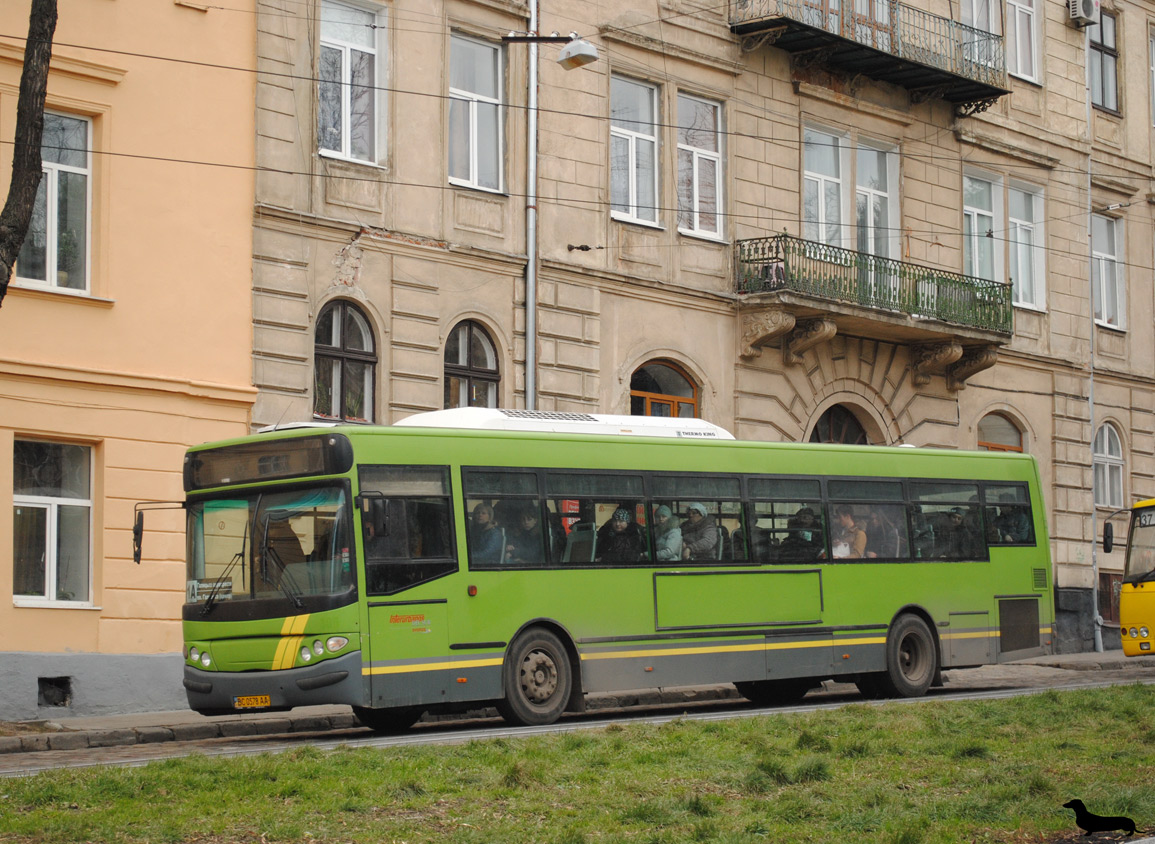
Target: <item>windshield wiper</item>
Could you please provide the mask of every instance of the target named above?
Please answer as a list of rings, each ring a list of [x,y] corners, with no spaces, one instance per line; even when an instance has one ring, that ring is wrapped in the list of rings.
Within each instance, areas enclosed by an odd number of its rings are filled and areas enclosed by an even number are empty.
[[[1143,574],[1126,580],[1126,582],[1134,584],[1155,580],[1155,570],[1151,570]]]
[[[209,594],[201,611],[201,615],[207,615],[212,609],[223,586],[228,580],[228,576],[237,564],[244,559],[246,552],[249,523],[246,519],[241,548],[233,557],[223,573],[217,580]]]
[[[264,521],[260,557],[262,575],[267,581],[268,567],[265,563],[270,560],[274,563],[277,569],[276,584],[282,593],[298,608],[304,608],[304,603],[301,599],[303,591],[298,587],[275,547],[271,546],[269,540],[269,527],[271,515],[267,512]]]

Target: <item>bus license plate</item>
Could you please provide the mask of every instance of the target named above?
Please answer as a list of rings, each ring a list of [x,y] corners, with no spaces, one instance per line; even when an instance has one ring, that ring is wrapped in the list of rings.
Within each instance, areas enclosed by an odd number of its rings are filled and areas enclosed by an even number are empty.
[[[247,695],[245,696],[235,696],[233,699],[234,708],[240,709],[267,708],[271,706],[271,699],[269,695]]]

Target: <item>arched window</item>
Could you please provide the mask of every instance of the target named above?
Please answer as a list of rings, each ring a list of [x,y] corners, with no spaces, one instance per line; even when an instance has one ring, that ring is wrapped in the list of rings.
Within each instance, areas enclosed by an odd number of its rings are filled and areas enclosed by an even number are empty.
[[[698,417],[698,402],[696,386],[684,370],[672,363],[663,361],[651,361],[635,371],[631,379],[631,415],[691,418]]]
[[[444,408],[473,407],[497,408],[500,377],[496,347],[486,331],[480,324],[472,320],[465,320],[453,328],[448,337],[445,350],[444,395]]]
[[[315,335],[314,415],[319,418],[357,422],[372,422],[373,418],[376,356],[372,330],[365,315],[351,303],[339,299],[327,305],[318,316]]]
[[[1119,508],[1123,507],[1123,456],[1120,437],[1115,427],[1109,423],[1105,423],[1099,429],[1093,442],[1093,478],[1094,500],[1096,506]]]
[[[978,447],[983,450],[1013,452],[1020,452],[1024,451],[1022,431],[1007,417],[1000,413],[991,413],[981,419],[978,426]]]
[[[866,431],[852,411],[842,405],[834,405],[822,414],[811,433],[810,442],[821,443],[870,444]]]

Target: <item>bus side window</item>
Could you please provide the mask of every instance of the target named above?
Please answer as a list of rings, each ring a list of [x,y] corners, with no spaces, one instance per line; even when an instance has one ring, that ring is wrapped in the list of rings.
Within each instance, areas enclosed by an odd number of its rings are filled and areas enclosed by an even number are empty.
[[[1032,514],[1027,491],[1025,487],[1018,485],[1002,485],[986,484],[983,489],[984,499],[984,517],[989,545],[1035,545]]]
[[[466,468],[463,472],[470,569],[491,569],[508,566],[541,567],[548,563],[545,541],[545,520],[539,495],[537,473],[532,470],[517,470],[507,471],[495,468]]]
[[[359,479],[362,492],[362,524],[365,559],[366,587],[369,594],[392,594],[457,570],[452,532],[452,510],[447,468],[420,466],[362,466]]]

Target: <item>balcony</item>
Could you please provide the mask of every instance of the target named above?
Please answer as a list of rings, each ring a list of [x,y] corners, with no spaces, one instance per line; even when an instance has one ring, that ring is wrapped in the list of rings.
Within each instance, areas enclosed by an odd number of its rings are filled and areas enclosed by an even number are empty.
[[[927,383],[930,374],[943,371],[952,390],[962,389],[967,377],[994,364],[998,347],[1010,341],[1014,329],[1011,285],[831,246],[784,235],[737,241],[736,287],[742,301],[744,357],[755,357],[768,342],[780,337],[784,363],[800,363],[802,351],[839,333],[915,347],[915,384]]]
[[[891,0],[733,0],[730,16],[730,29],[738,35],[763,38],[769,43],[792,54],[796,63],[821,63],[852,76],[859,74],[908,89],[916,102],[938,97],[954,104],[961,114],[972,114],[985,109],[1008,91],[1003,37]]]

